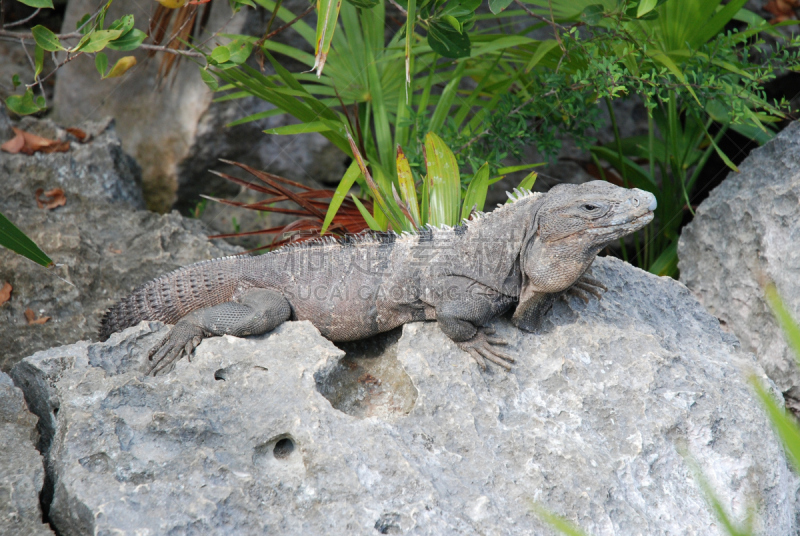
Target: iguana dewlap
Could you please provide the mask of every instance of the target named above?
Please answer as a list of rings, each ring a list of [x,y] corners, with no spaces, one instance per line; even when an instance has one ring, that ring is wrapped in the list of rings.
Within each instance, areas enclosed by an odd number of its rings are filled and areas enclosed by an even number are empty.
[[[444,333],[485,368],[484,358],[509,369],[512,358],[496,348],[506,342],[492,337],[485,324],[516,305],[512,321],[523,330],[534,330],[557,297],[568,289],[585,296],[584,291],[597,295],[602,285],[585,274],[598,252],[607,244],[641,228],[652,220],[657,201],[651,193],[636,189],[624,189],[599,180],[580,185],[560,184],[545,194],[521,192],[491,213],[478,213],[458,227],[426,228],[417,233],[356,235],[339,240],[329,239],[304,242],[258,256],[222,258],[198,263],[174,271],[142,285],[108,311],[101,322],[101,339],[144,320],[157,320],[176,325],[151,352],[153,374],[193,351],[203,338],[214,335],[244,336],[268,332],[286,320],[309,320],[331,341],[347,341],[369,337],[412,321],[436,320]]]

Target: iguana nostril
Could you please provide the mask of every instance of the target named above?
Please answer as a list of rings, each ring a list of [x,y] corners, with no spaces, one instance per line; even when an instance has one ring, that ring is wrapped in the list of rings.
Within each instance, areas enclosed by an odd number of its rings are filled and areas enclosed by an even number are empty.
[[[633,203],[634,201],[634,207],[638,207],[640,203],[640,202],[638,198],[634,198]]]

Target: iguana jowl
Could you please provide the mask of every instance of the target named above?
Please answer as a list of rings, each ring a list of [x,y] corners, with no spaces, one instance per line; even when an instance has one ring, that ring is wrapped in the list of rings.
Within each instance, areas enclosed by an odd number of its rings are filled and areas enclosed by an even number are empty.
[[[443,332],[485,368],[485,358],[508,369],[513,358],[496,348],[506,343],[484,325],[516,304],[513,321],[521,329],[534,330],[557,297],[569,290],[586,298],[586,292],[598,295],[602,284],[585,274],[598,252],[607,244],[644,226],[652,220],[656,202],[654,195],[638,189],[624,189],[599,180],[578,185],[560,184],[545,194],[518,191],[511,202],[490,213],[479,213],[458,227],[428,228],[413,234],[359,235],[338,240],[329,239],[285,247],[262,256],[222,258],[186,266],[142,285],[108,311],[101,322],[101,338],[145,320],[158,320],[175,325],[166,337],[151,350],[152,373],[158,373],[183,356],[189,355],[204,337],[227,334],[238,336],[266,333],[287,320],[309,320],[331,341],[348,341],[368,337],[412,321],[437,320]]]

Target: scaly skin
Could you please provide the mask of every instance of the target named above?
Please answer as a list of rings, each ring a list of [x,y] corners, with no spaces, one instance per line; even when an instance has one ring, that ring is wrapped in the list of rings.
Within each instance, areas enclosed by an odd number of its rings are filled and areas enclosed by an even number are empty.
[[[656,199],[647,191],[622,189],[600,180],[580,185],[558,185],[546,194],[520,193],[491,213],[479,213],[456,228],[427,228],[415,234],[371,234],[286,247],[259,257],[231,257],[202,262],[171,272],[139,287],[109,310],[102,321],[101,338],[146,320],[159,320],[176,325],[151,351],[153,375],[165,370],[184,355],[189,355],[204,337],[226,334],[244,336],[268,332],[287,320],[309,320],[331,341],[348,341],[372,336],[412,321],[437,320],[444,333],[485,368],[486,359],[509,370],[513,358],[498,348],[506,343],[483,326],[517,304],[512,320],[520,329],[535,330],[556,298],[569,291],[585,299],[606,289],[586,273],[598,252],[607,244],[651,222]]]

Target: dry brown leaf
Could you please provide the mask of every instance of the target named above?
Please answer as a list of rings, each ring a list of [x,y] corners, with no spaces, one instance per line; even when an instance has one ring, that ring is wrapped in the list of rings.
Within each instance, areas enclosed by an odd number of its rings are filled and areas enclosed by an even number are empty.
[[[772,0],[765,5],[763,9],[775,16],[768,22],[773,24],[797,18],[796,9],[800,8],[800,0]]]
[[[11,294],[13,288],[11,284],[7,282],[3,282],[3,286],[0,289],[0,305],[4,304],[5,302],[9,301]]]
[[[117,254],[121,254],[122,252],[123,251],[119,249],[109,248],[109,251],[112,253]]]
[[[20,152],[27,155],[31,155],[37,151],[46,153],[59,152],[65,152],[69,150],[69,142],[49,139],[29,133],[15,127],[12,127],[16,135],[13,139],[9,140],[0,147],[3,151],[15,154]]]
[[[73,135],[76,138],[82,143],[88,141],[89,136],[86,132],[81,129],[73,127],[69,127],[69,128],[64,129],[69,133]]]
[[[25,139],[21,132],[14,129],[15,133],[15,137],[7,141],[0,146],[0,149],[4,151],[12,154],[16,154],[20,152],[25,144]]]
[[[50,320],[52,317],[44,316],[36,319],[36,315],[32,309],[27,308],[24,313],[26,320],[29,325],[36,324],[43,324]]]
[[[50,210],[66,204],[66,197],[62,188],[55,188],[45,192],[42,188],[36,190],[35,195],[37,204],[40,209],[44,208]],[[43,193],[45,197],[40,197]]]

